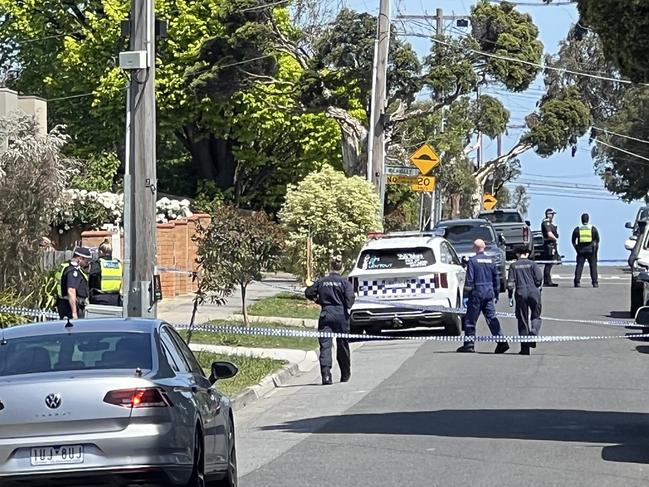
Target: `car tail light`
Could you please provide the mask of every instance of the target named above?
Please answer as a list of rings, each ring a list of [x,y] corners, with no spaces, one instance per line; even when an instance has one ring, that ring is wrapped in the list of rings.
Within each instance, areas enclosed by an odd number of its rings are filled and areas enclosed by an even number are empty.
[[[172,405],[169,399],[164,392],[157,388],[144,388],[142,389],[126,389],[109,391],[104,398],[104,402],[114,405],[129,408],[165,407],[171,407]]]
[[[441,288],[447,288],[449,287],[448,282],[448,278],[447,273],[441,273],[440,276],[440,282]]]
[[[523,229],[523,239],[525,243],[527,243],[529,242],[530,234],[529,227],[525,226]]]

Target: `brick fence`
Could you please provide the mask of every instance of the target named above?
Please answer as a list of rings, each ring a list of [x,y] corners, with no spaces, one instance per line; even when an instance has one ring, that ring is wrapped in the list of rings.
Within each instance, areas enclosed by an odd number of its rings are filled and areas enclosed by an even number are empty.
[[[157,264],[161,278],[163,297],[169,298],[190,293],[196,291],[196,285],[192,282],[191,273],[197,270],[196,258],[197,254],[197,243],[193,238],[197,233],[197,227],[201,225],[205,226],[210,223],[210,216],[206,214],[196,214],[186,219],[180,219],[167,223],[157,225]],[[89,247],[97,247],[106,239],[112,240],[114,233],[107,231],[86,231],[81,233],[82,245]],[[124,241],[122,232],[120,236],[121,250],[120,255],[123,255]]]

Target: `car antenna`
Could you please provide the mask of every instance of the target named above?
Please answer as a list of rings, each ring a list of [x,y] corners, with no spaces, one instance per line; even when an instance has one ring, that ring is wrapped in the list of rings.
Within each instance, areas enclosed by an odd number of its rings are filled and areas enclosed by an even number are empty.
[[[66,317],[67,321],[65,327],[66,328],[72,328],[74,326],[70,319],[70,317]]]
[[[2,328],[2,337],[0,340],[0,346],[3,346],[8,344],[8,342],[5,337],[5,330],[6,329]]]
[[[138,367],[137,367],[135,371],[136,376],[141,377],[142,377],[143,373],[142,375],[142,369]]]

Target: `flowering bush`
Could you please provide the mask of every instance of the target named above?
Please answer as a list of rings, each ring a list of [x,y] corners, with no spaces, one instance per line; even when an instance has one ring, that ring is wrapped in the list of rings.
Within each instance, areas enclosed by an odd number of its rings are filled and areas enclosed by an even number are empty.
[[[102,192],[72,189],[65,189],[57,208],[54,224],[58,229],[60,234],[74,227],[99,228],[106,224],[121,225],[123,218],[123,195],[110,192]],[[179,201],[163,197],[156,204],[157,210],[156,219],[158,223],[164,223],[178,218],[191,216],[190,202],[185,199]]]

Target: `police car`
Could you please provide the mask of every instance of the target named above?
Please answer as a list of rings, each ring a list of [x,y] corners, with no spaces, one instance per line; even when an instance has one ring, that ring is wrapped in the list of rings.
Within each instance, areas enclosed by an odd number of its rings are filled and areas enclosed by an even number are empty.
[[[356,301],[350,312],[351,316],[351,333],[379,333],[383,330],[419,327],[444,327],[446,334],[457,335],[461,334],[461,317],[456,314],[421,307],[429,306],[459,308],[462,304],[462,296],[465,278],[465,272],[460,259],[450,243],[435,233],[416,233],[381,234],[372,236],[362,249],[356,263],[349,276],[355,291]]]

